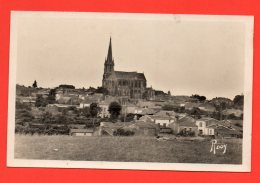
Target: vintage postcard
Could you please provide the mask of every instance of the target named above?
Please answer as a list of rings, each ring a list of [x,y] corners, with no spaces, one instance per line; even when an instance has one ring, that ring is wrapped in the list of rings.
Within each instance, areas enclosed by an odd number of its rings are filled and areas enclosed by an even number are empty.
[[[11,18],[8,132],[7,166],[14,167],[91,168],[110,169],[173,170],[202,171],[251,172],[252,85],[253,77],[253,16],[146,14],[62,12],[34,12],[12,11]]]

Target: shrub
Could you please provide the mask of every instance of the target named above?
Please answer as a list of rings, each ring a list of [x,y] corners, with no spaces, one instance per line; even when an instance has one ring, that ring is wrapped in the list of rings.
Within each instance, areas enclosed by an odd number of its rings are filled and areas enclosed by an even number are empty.
[[[193,131],[191,131],[183,129],[183,130],[180,131],[177,135],[185,137],[194,137],[195,136],[195,132]]]
[[[235,126],[240,127],[241,127],[242,129],[243,125],[239,123],[235,123]]]
[[[122,129],[118,129],[112,133],[114,134],[112,135],[117,136],[133,136],[135,133],[132,131]]]

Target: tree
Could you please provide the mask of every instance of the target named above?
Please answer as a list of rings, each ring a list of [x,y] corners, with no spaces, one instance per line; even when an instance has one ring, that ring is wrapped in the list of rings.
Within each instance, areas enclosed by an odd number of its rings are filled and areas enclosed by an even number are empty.
[[[236,95],[233,100],[234,106],[243,107],[244,103],[244,95]]]
[[[82,109],[82,113],[86,118],[87,116],[87,118],[91,116],[90,112],[90,108],[89,107],[85,107]]]
[[[98,105],[97,103],[92,103],[90,106],[89,111],[91,116],[93,117],[97,117],[97,115],[100,111],[101,109]]]
[[[33,88],[37,88],[37,82],[36,79],[32,85]]]
[[[228,104],[226,102],[222,101],[218,103],[214,103],[215,109],[216,107],[217,115],[218,117],[219,115],[219,119],[217,120],[222,120],[223,118],[223,110],[227,109],[228,108]]]
[[[35,106],[38,107],[46,107],[48,103],[46,99],[44,99],[42,95],[38,95],[36,99]]]
[[[193,95],[190,97],[198,100],[201,102],[203,102],[207,99],[206,98],[205,96],[201,96],[197,94]]]
[[[52,114],[48,112],[47,112],[43,114],[41,118],[41,121],[44,123],[52,123],[54,120],[54,118]]]
[[[171,92],[169,91],[168,90],[168,95],[171,96]]]
[[[193,116],[195,117],[193,118],[200,119],[201,117],[201,110],[197,107],[193,107],[191,111],[190,110],[190,115]]]
[[[54,104],[56,101],[56,89],[51,89],[50,91],[47,99],[49,104]]]
[[[118,102],[111,102],[109,106],[109,109],[108,110],[110,114],[112,119],[114,119],[118,118],[118,117],[120,114],[122,107]]]
[[[58,86],[60,87],[58,88],[69,89],[75,89],[75,86],[66,84],[62,84]]]
[[[108,95],[109,93],[109,92],[106,88],[102,87],[98,87],[96,90],[96,93],[100,93],[104,95]]]

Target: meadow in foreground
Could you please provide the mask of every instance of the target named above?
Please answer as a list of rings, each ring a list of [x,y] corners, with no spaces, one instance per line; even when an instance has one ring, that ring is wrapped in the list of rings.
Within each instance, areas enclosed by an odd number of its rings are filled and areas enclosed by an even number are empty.
[[[85,137],[65,136],[61,136],[15,135],[15,158],[20,159],[30,159],[53,160],[70,160],[93,161],[109,161],[142,162],[156,162],[179,163],[201,163],[224,164],[242,164],[242,139],[226,139],[224,140],[227,145],[227,150],[225,154],[214,154],[210,152],[211,144],[211,140],[195,140],[175,139],[163,141],[159,141],[153,137]]]

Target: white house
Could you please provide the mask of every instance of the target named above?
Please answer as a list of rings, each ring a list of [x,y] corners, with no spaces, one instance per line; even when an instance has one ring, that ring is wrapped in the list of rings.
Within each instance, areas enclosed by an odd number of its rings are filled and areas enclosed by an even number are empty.
[[[110,114],[108,110],[109,108],[109,104],[105,103],[100,103],[99,106],[101,109],[99,113],[98,114],[99,117],[103,118],[110,117]]]
[[[168,126],[176,121],[176,118],[168,116],[158,116],[154,115],[152,116],[146,115],[142,117],[139,119],[147,122],[153,122],[158,125],[165,127],[170,127]]]
[[[197,120],[196,119],[196,124],[198,127],[198,134],[201,135],[207,135],[205,136],[211,135],[215,135],[215,133],[214,129],[212,125],[214,125],[218,123],[218,120],[211,118],[202,118]]]

